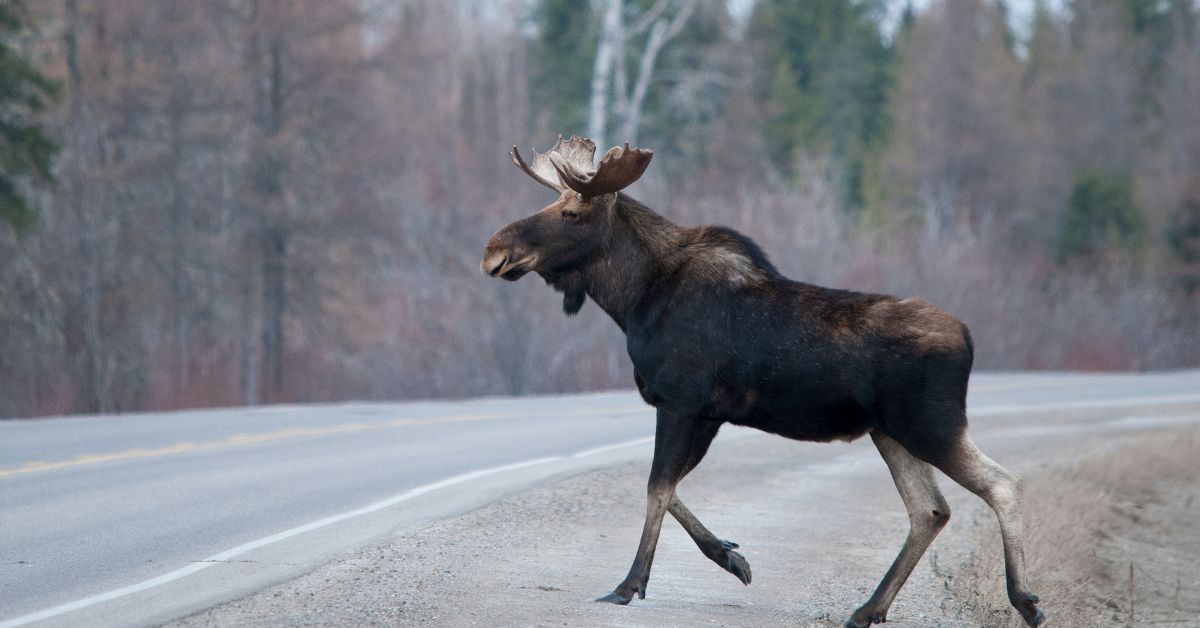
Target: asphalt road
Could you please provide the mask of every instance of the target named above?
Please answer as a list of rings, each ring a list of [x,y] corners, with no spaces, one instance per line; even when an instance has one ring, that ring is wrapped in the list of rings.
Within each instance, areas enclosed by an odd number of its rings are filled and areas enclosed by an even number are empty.
[[[36,623],[40,625],[139,626],[160,623],[245,595],[305,573],[343,553],[461,513],[566,475],[649,458],[653,413],[631,392],[556,397],[396,404],[358,404],[0,421],[0,628]],[[978,374],[974,377],[969,407],[974,426],[991,417],[1061,410],[1200,404],[1200,371],[1147,375]],[[1128,418],[1131,432],[1196,420],[1196,411]],[[1088,428],[1074,423],[1022,426],[1024,437]],[[745,430],[726,430],[718,442],[748,437]]]

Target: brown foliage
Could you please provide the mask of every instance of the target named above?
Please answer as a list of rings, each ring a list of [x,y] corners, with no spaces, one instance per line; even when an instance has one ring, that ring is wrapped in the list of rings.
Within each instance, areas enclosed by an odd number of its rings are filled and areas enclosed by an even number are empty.
[[[556,295],[531,278],[514,285],[483,281],[476,268],[483,241],[499,226],[548,202],[547,192],[514,169],[504,154],[513,143],[546,145],[560,129],[530,129],[555,93],[533,94],[519,2],[469,3],[413,0],[366,13],[358,0],[60,1],[41,4],[37,57],[64,82],[64,97],[48,120],[63,144],[56,189],[45,195],[41,230],[23,239],[0,233],[0,416],[315,400],[536,393],[629,386],[631,376],[619,331],[594,307],[569,320],[560,314]],[[1200,160],[1199,55],[1195,36],[1181,28],[1161,59],[1171,80],[1146,86],[1147,45],[1101,3],[1080,3],[1086,23],[1051,14],[1023,58],[1008,48],[1002,14],[991,1],[933,2],[902,43],[891,105],[893,131],[868,174],[868,207],[858,216],[844,210],[838,165],[817,149],[803,154],[789,178],[771,168],[760,132],[763,114],[748,84],[759,63],[730,18],[712,21],[727,33],[700,78],[675,76],[664,66],[654,75],[679,86],[659,107],[704,111],[676,136],[642,135],[642,144],[662,151],[631,193],[680,224],[728,224],[757,240],[785,274],[806,281],[924,298],[961,317],[974,331],[979,366],[999,368],[1151,368],[1195,365],[1200,291],[1180,291],[1189,262],[1171,253],[1163,238],[1178,225]],[[1150,234],[1146,249],[1066,267],[1056,263],[1051,246],[1079,165],[1127,171]],[[645,111],[661,124],[671,112]]]

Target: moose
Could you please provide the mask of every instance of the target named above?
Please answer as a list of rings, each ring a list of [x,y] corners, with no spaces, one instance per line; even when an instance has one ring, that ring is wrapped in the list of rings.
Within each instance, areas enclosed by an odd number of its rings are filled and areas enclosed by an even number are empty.
[[[596,601],[623,605],[645,595],[662,521],[669,511],[705,555],[748,586],[752,573],[737,544],[718,538],[693,515],[676,494],[676,485],[700,462],[723,423],[748,426],[796,440],[829,442],[869,435],[887,465],[908,512],[911,529],[898,556],[870,598],[844,622],[850,628],[883,623],[894,598],[931,542],[951,517],[935,478],[935,468],[984,500],[997,514],[1004,548],[1007,593],[1011,603],[1030,627],[1045,620],[1025,580],[1020,479],[982,453],[967,434],[966,397],[974,350],[967,326],[927,301],[820,287],[784,278],[752,240],[734,230],[718,226],[680,227],[622,192],[644,174],[654,153],[646,148],[613,147],[594,165],[595,143],[583,137],[559,138],[554,147],[527,163],[514,145],[510,157],[517,167],[559,196],[550,206],[500,229],[487,242],[479,269],[486,275],[514,281],[533,271],[563,295],[563,311],[575,315],[589,297],[613,319],[626,336],[636,386],[645,402],[656,408],[656,429],[643,532],[630,571],[611,593]]]

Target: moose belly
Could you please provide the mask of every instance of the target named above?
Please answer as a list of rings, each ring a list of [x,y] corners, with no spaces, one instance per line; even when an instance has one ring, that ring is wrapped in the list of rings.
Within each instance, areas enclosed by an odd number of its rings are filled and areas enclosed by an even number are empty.
[[[733,390],[718,386],[714,390],[710,414],[711,418],[758,429],[792,439],[810,441],[852,440],[864,434],[868,428],[870,415],[864,407],[852,398],[829,391],[803,390],[762,391],[749,389]]]

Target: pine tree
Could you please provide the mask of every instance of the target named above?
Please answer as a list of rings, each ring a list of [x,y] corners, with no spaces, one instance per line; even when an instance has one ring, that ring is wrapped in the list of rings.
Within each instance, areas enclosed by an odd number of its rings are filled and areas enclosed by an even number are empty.
[[[535,101],[544,107],[550,119],[545,121],[550,130],[583,133],[586,117],[591,75],[590,70],[596,51],[600,23],[588,3],[571,0],[541,0],[532,8],[529,20],[535,33],[531,47],[531,58],[534,74],[530,89]]]
[[[751,18],[749,40],[761,43],[759,54],[766,77],[760,80],[770,117],[765,126],[767,142],[776,163],[786,168],[800,149],[815,152],[828,152],[842,169],[846,199],[852,207],[861,204],[862,174],[872,154],[878,150],[887,131],[887,91],[892,81],[892,48],[882,37],[878,21],[883,13],[881,2],[840,0],[794,2],[787,0],[759,0]]]
[[[19,45],[14,43],[27,29],[28,13],[20,0],[0,0],[0,221],[6,222],[18,233],[25,232],[36,223],[37,213],[26,197],[23,187],[32,181],[53,182],[51,166],[57,147],[38,123],[37,116],[57,93],[58,85],[32,65]]]
[[[1078,176],[1069,198],[1067,208],[1063,216],[1058,245],[1058,255],[1060,260],[1076,257],[1094,256],[1118,248],[1130,250],[1142,245],[1145,226],[1141,212],[1133,201],[1132,186],[1128,177],[1112,176],[1099,171],[1087,170]]]

